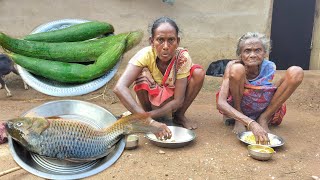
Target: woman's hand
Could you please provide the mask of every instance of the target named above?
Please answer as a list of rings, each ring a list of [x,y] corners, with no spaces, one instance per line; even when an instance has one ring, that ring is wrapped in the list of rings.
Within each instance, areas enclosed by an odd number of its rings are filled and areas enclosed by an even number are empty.
[[[265,145],[270,144],[270,140],[269,140],[267,131],[260,126],[255,120],[252,124],[251,122],[248,128],[251,129],[252,132],[255,137],[256,143],[256,144],[260,144]]]
[[[157,130],[158,131],[154,133],[158,139],[163,140],[170,139],[172,135],[172,133],[169,128],[168,128],[166,124],[158,122],[154,120],[151,120],[150,125],[156,128]]]

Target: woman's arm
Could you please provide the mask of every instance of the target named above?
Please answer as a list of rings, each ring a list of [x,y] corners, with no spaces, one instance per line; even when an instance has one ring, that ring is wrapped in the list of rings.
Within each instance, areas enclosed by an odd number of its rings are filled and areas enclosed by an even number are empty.
[[[230,69],[233,64],[237,63],[237,61],[230,61],[227,66],[224,74],[222,83],[219,94],[217,107],[218,107],[219,110],[229,117],[239,121],[243,123],[243,124],[247,126],[252,120],[252,119],[246,116],[242,113],[237,110],[233,107],[227,102],[227,99],[229,95],[229,79]]]
[[[133,83],[141,72],[143,68],[129,63],[126,68],[124,72],[119,79],[113,90],[114,92],[120,100],[121,102],[130,112],[135,113],[141,113],[145,112],[143,109],[134,99],[129,88]]]
[[[269,142],[269,137],[268,139],[267,133],[257,122],[237,110],[230,105],[227,101],[227,100],[229,93],[229,75],[231,66],[235,63],[237,63],[237,61],[232,61],[230,62],[229,62],[225,71],[220,91],[217,106],[219,110],[229,117],[241,122],[242,123],[248,128],[252,130],[252,131],[255,136],[257,143],[261,142],[260,143],[264,144]]]
[[[114,92],[120,100],[121,102],[130,112],[135,113],[141,113],[145,112],[144,110],[134,99],[129,88],[131,85],[136,79],[141,72],[143,68],[129,63],[121,77],[119,79],[116,85],[113,90]],[[154,132],[157,137],[161,139],[170,139],[172,135],[171,131],[170,130],[164,123],[160,123],[151,119],[150,120],[150,124],[158,129],[158,132]]]

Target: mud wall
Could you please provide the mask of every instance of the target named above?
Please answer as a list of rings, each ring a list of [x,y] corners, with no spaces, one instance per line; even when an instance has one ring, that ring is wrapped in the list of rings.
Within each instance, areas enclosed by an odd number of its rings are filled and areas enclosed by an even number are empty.
[[[187,47],[193,59],[197,63],[202,64],[205,68],[213,61],[225,58],[235,58],[235,52],[237,39],[244,33],[248,31],[257,31],[268,34],[270,30],[270,17],[272,4],[272,0],[265,0],[261,1],[253,0],[180,0],[175,0],[173,6],[160,0],[74,0],[30,0],[26,1],[22,0],[0,0],[0,30],[14,37],[20,37],[31,32],[38,25],[55,20],[70,18],[94,20],[107,21],[114,25],[116,33],[139,29],[145,30],[145,37],[143,41],[140,45],[133,49],[125,55],[121,68],[124,68],[127,61],[137,50],[144,46],[148,45],[148,26],[157,18],[161,16],[169,16],[175,20],[181,29],[181,46]]]

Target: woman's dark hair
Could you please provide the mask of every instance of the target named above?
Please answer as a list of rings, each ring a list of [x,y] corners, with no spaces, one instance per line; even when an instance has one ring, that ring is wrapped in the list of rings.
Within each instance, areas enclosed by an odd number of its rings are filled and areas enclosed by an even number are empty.
[[[168,23],[173,27],[175,28],[177,36],[178,36],[179,30],[178,26],[177,25],[174,20],[173,20],[168,17],[161,17],[159,18],[153,22],[152,27],[151,25],[150,31],[151,37],[153,37],[156,29],[163,23]]]

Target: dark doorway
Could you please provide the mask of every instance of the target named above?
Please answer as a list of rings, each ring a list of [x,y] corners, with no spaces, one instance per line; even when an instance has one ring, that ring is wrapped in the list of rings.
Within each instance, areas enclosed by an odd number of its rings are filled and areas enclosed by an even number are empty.
[[[316,0],[274,0],[273,5],[273,10],[271,32],[272,47],[270,55],[270,60],[276,63],[277,69],[282,70],[286,69],[292,65],[296,65],[301,67],[305,70],[309,69],[311,46],[312,35],[314,20],[315,4]]]

